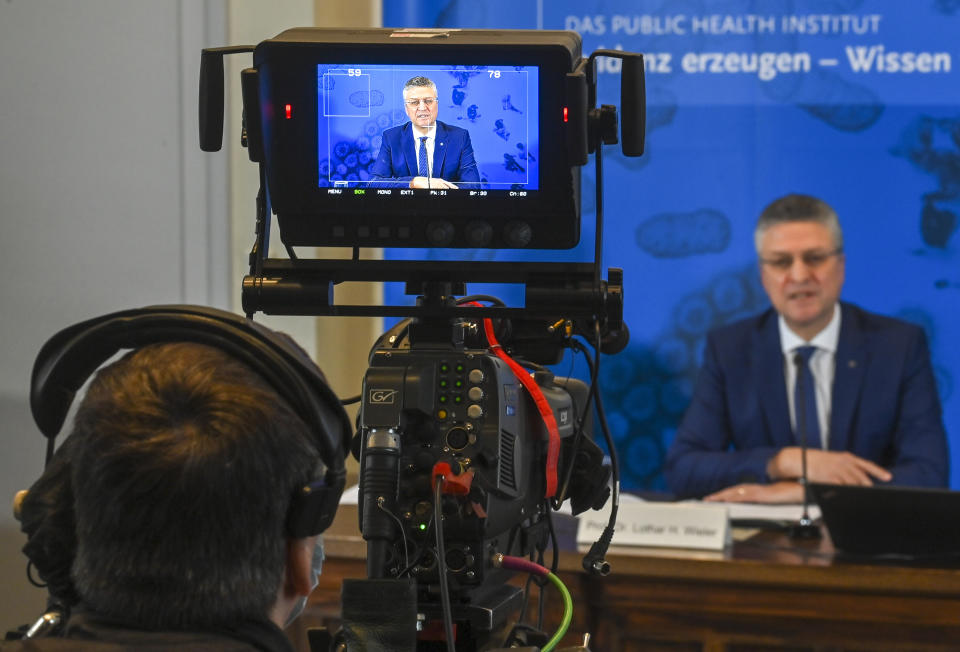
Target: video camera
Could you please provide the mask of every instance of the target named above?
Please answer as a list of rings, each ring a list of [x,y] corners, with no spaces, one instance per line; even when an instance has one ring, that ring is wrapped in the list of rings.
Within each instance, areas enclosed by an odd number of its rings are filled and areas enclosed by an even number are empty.
[[[617,144],[617,109],[596,106],[596,56],[621,57],[622,144],[625,155],[642,155],[645,111],[642,55],[604,49],[582,58],[580,37],[575,32],[470,30],[341,30],[297,28],[256,45],[203,50],[200,83],[200,143],[204,151],[217,151],[223,142],[223,55],[252,51],[254,65],[241,73],[244,121],[242,143],[260,170],[256,237],[242,294],[245,313],[405,317],[374,344],[363,384],[354,452],[360,462],[359,526],[367,543],[367,580],[344,584],[343,609],[347,640],[378,639],[388,649],[486,649],[493,634],[523,602],[523,591],[507,584],[511,557],[542,557],[552,530],[551,513],[569,498],[574,513],[601,508],[618,486],[615,451],[605,425],[597,380],[600,352],[615,353],[626,345],[628,332],[622,320],[622,271],[613,268],[602,278],[602,144]],[[595,152],[597,185],[594,260],[580,263],[401,260],[360,260],[359,247],[521,250],[569,250],[580,242],[580,169]],[[345,282],[404,281],[415,306],[337,305],[333,288]],[[467,282],[515,283],[525,287],[524,306],[511,308],[487,296],[465,297]],[[558,363],[567,347],[587,354],[592,383],[556,377],[545,366]],[[353,259],[302,259],[294,247],[351,247]],[[587,570],[604,574],[612,525],[583,562]],[[274,214],[289,259],[268,258],[270,222]],[[605,433],[613,469],[593,440],[593,403]],[[426,632],[437,621],[445,625],[431,648]],[[406,597],[370,613],[392,591]],[[594,360],[575,335],[581,336],[596,350]],[[546,650],[557,644],[533,637]],[[383,622],[397,623],[386,633]]]

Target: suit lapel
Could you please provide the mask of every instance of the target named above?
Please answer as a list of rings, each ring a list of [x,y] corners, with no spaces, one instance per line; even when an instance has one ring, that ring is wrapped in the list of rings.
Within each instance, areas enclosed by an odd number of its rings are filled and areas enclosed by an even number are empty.
[[[404,156],[408,170],[407,176],[418,176],[417,151],[415,144],[414,135],[411,122],[408,122],[402,127],[401,140]]]
[[[447,147],[447,140],[448,134],[443,122],[437,121],[436,128],[434,150],[433,159],[432,176],[444,178],[443,169]]]
[[[756,362],[754,369],[756,387],[760,393],[760,401],[773,446],[779,447],[795,445],[790,419],[786,391],[785,371],[778,326],[777,313],[771,310],[761,319],[754,355]]]
[[[832,391],[829,442],[829,450],[847,450],[850,437],[850,426],[855,412],[865,375],[866,365],[866,349],[865,335],[856,313],[841,303],[842,318],[837,350],[835,357],[835,372]]]

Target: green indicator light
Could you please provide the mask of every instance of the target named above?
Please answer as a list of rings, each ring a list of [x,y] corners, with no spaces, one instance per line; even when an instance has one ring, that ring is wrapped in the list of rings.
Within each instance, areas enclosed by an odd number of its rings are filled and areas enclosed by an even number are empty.
[[[455,383],[455,385],[457,388],[462,387],[463,383],[463,381],[461,380],[456,380]]]
[[[442,394],[439,398],[439,400],[442,404],[443,403],[447,402],[447,396],[443,395]]]
[[[439,382],[439,386],[443,388],[447,387],[448,384],[446,380],[442,380]]]
[[[462,364],[458,364],[456,367],[456,371],[459,372],[460,372],[464,371],[464,367]]]
[[[446,364],[441,364],[440,367],[440,371],[444,373],[446,373],[448,370],[449,372],[449,366]]]
[[[462,397],[458,396],[455,396],[454,398],[454,402],[456,403],[460,403],[462,401]]]
[[[419,525],[419,529],[422,531],[426,530],[427,525],[422,523]]]

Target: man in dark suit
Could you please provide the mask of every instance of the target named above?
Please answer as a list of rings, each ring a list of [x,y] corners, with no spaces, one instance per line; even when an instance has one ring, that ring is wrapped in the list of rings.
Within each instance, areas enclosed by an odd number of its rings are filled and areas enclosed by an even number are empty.
[[[864,485],[876,483],[922,486],[945,486],[948,481],[947,443],[926,337],[919,327],[868,312],[838,299],[844,280],[843,238],[836,214],[824,201],[805,195],[789,195],[773,202],[761,215],[755,232],[762,282],[774,308],[760,315],[712,331],[707,337],[703,364],[692,400],[669,451],[665,471],[669,489],[680,496],[704,496],[709,500],[748,502],[801,502],[801,437],[804,433],[808,444],[807,469],[809,481]]]
[[[426,189],[455,189],[464,183],[479,184],[480,180],[468,130],[438,122],[438,99],[436,84],[426,77],[418,76],[407,81],[403,89],[404,107],[411,122],[385,130],[382,135],[382,144],[376,161],[371,170],[371,182],[378,187],[403,187]]]

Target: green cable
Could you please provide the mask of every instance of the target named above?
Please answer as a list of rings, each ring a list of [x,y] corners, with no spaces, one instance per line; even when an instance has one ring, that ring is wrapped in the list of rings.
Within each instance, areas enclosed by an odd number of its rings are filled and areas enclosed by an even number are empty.
[[[572,620],[573,604],[571,596],[568,590],[560,579],[553,572],[548,572],[546,576],[558,589],[562,595],[564,606],[564,612],[562,621],[557,631],[542,649],[542,652],[550,652],[556,647],[567,632]]]

